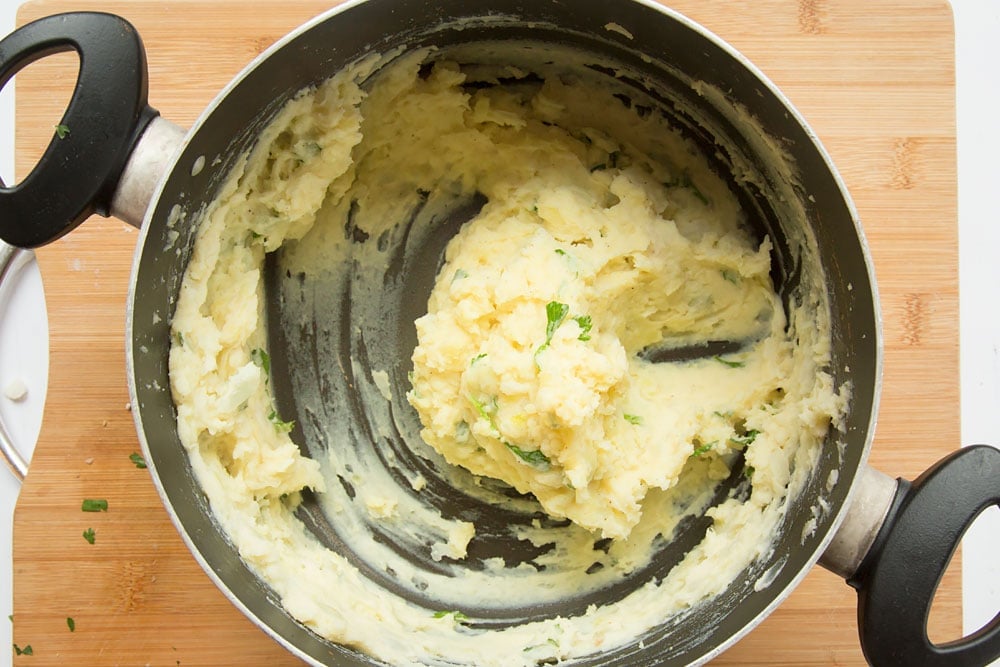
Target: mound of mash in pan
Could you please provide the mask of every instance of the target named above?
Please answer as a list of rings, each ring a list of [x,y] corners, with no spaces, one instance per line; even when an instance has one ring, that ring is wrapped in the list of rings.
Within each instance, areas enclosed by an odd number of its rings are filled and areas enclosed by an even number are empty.
[[[316,633],[394,664],[516,665],[578,657],[637,641],[648,629],[717,594],[769,550],[790,498],[799,491],[832,423],[837,426],[847,400],[824,371],[829,362],[829,316],[822,295],[803,297],[786,313],[770,281],[771,247],[747,232],[738,202],[701,156],[660,117],[583,74],[424,63],[434,53],[423,51],[395,59],[369,58],[287,103],[205,212],[174,315],[170,373],[180,436],[215,515],[246,562],[271,586],[289,612]],[[321,544],[294,514],[307,487],[323,497],[337,491],[335,442],[328,462],[308,459],[290,437],[291,424],[273,407],[264,316],[263,266],[265,253],[326,237],[330,257],[350,257],[351,234],[343,234],[353,206],[365,212],[365,238],[379,238],[378,220],[394,221],[394,193],[479,193],[487,202],[450,242],[425,314],[416,321],[418,340],[407,398],[420,416],[422,439],[450,463],[532,494],[547,514],[575,524],[553,532],[536,521],[522,530],[525,541],[556,546],[541,557],[544,567],[506,567],[500,558],[473,569],[462,565],[476,521],[452,521],[431,553],[448,571],[420,589],[443,601],[433,610],[383,589],[344,558]],[[478,594],[528,606],[619,582],[646,565],[687,515],[709,515],[709,531],[662,580],[655,578],[613,603],[588,606],[583,614],[478,626],[459,606]],[[336,502],[330,512],[363,513],[373,522],[420,522],[422,514],[397,511],[407,501],[380,487],[377,502]],[[713,340],[743,343],[723,353],[657,364],[649,350],[691,349]],[[717,484],[742,470],[751,490],[711,502]],[[358,545],[372,536],[358,529],[341,537]],[[387,572],[403,571],[403,565],[388,561],[375,566]],[[347,532],[364,522],[332,520]],[[355,470],[359,486],[380,484]],[[369,248],[372,266],[379,271],[379,249]]]

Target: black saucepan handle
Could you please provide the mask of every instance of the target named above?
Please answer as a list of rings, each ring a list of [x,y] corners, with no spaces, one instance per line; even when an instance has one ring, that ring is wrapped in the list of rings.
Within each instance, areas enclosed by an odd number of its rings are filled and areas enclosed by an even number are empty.
[[[9,188],[0,183],[0,237],[9,244],[29,249],[57,240],[95,212],[107,216],[112,195],[134,145],[150,121],[158,114],[147,103],[148,82],[145,49],[134,27],[120,17],[105,13],[77,12],[46,17],[27,24],[0,41],[0,89],[21,69],[41,58],[58,52],[77,51],[81,63],[75,90],[60,124],[53,128],[53,137],[35,168],[17,185]]]
[[[893,665],[932,667],[981,667],[1000,657],[1000,612],[982,629],[957,641],[939,645],[932,643],[927,635],[927,621],[936,589],[964,533],[977,517],[990,506],[1000,506],[1000,451],[989,446],[979,445],[959,450],[941,461],[911,483],[901,479],[888,515],[868,554],[848,583],[859,591],[859,625],[862,647],[869,662],[877,667]]]

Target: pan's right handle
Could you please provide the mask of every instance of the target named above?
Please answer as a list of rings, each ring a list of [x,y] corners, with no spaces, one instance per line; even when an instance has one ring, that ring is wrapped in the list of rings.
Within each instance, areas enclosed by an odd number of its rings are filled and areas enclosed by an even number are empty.
[[[9,188],[0,183],[0,238],[17,247],[34,248],[60,238],[94,213],[109,216],[117,184],[135,145],[158,112],[149,106],[147,67],[144,47],[134,27],[121,17],[105,13],[75,12],[46,17],[25,25],[0,41],[0,89],[21,69],[43,57],[59,52],[76,51],[80,59],[80,70],[72,98],[37,166],[17,185]]]
[[[935,644],[928,637],[927,622],[937,587],[966,530],[987,507],[1000,506],[1000,449],[978,444],[953,452],[911,482],[893,478],[865,468],[858,493],[843,524],[820,563],[844,577],[859,593],[858,621],[862,648],[869,663],[878,667],[981,667],[1000,657],[1000,613],[979,631],[951,643]]]
[[[927,634],[927,621],[937,587],[964,533],[980,514],[991,506],[1000,506],[1000,450],[984,445],[974,445],[954,452],[937,463],[911,483],[901,480],[885,521],[871,548],[848,583],[859,592],[859,626],[862,648],[872,665],[923,665],[927,667],[981,667],[1000,657],[1000,614],[980,630],[959,640],[939,645],[930,641]]]

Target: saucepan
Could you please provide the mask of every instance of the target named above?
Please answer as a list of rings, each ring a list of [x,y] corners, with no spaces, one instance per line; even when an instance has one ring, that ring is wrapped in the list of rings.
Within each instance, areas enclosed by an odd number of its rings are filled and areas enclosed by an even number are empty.
[[[773,280],[788,294],[801,273],[801,257],[788,242],[791,225],[806,225],[815,242],[830,309],[833,352],[829,371],[838,385],[849,383],[852,397],[841,429],[830,435],[773,546],[720,594],[688,610],[680,620],[665,618],[627,644],[573,659],[572,664],[647,665],[703,664],[735,643],[774,610],[818,561],[858,590],[861,644],[870,663],[884,665],[982,665],[1000,656],[1000,616],[971,636],[940,646],[929,641],[925,625],[936,587],[964,531],[984,509],[1000,504],[1000,452],[986,445],[961,448],[912,482],[887,476],[867,466],[881,386],[882,340],[874,274],[856,211],[829,157],[799,113],[765,76],[735,50],[694,22],[656,3],[643,0],[592,1],[366,0],[345,3],[302,26],[261,55],[229,84],[187,132],[161,117],[147,102],[146,60],[140,38],[126,21],[111,14],[79,12],[48,17],[22,27],[0,43],[0,83],[5,83],[21,68],[53,52],[76,51],[81,59],[76,89],[60,125],[69,130],[54,137],[34,170],[18,186],[0,188],[0,236],[11,245],[29,249],[54,241],[94,213],[116,216],[140,228],[127,307],[128,378],[137,433],[158,491],[177,528],[205,571],[236,606],[287,649],[313,665],[371,665],[379,662],[358,650],[324,639],[296,620],[245,562],[216,520],[180,443],[169,375],[170,321],[196,236],[196,222],[230,172],[286,102],[369,53],[405,52],[422,46],[475,54],[475,45],[514,42],[542,47],[560,45],[604,64],[591,69],[630,85],[711,158],[722,175],[738,161],[754,178],[728,178],[754,226],[774,244]],[[403,263],[400,288],[368,305],[349,290],[335,296],[352,306],[338,309],[332,322],[313,312],[321,330],[333,331],[315,364],[368,364],[361,351],[378,355],[392,385],[404,385],[415,338],[412,319],[421,314],[445,241],[470,213],[459,208],[442,224],[439,237],[420,250],[425,261]],[[310,278],[285,273],[279,252],[266,263],[268,333],[276,401],[305,425],[312,418],[296,403],[295,350],[306,328],[283,312],[290,289]],[[541,617],[572,616],[658,581],[676,562],[679,545],[665,547],[661,558],[605,591],[492,618],[473,619],[470,632]],[[319,388],[348,398],[349,410],[326,418],[362,425],[368,407],[353,378],[370,376],[371,366],[342,374],[339,386]],[[306,498],[302,521],[327,547],[353,558],[355,546],[339,539],[335,523]],[[423,465],[407,456],[407,445],[361,427],[345,429],[353,440],[342,446],[387,448],[391,465]],[[379,345],[359,351],[366,327],[381,317],[394,324]],[[469,499],[443,488],[433,496],[452,517],[468,509]],[[501,539],[481,548],[514,564],[529,557]],[[315,452],[317,431],[301,427],[291,433],[303,452]],[[496,521],[539,520],[523,513],[478,508]],[[410,553],[415,568],[436,566],[426,554]],[[739,480],[724,480],[720,493],[739,493]],[[425,590],[417,602],[433,608],[434,590]],[[384,581],[387,574],[360,569],[360,575]],[[463,664],[463,655],[452,655],[441,664]],[[787,213],[791,204],[801,213],[792,220]],[[688,532],[704,534],[704,521]]]

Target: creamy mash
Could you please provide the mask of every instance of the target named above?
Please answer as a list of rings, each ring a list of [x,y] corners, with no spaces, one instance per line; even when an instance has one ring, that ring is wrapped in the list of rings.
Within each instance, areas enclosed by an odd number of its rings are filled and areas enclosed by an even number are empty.
[[[244,559],[277,594],[289,613],[320,635],[395,665],[513,665],[572,659],[639,641],[649,629],[715,595],[769,551],[787,504],[804,482],[829,428],[838,421],[847,400],[824,370],[829,362],[828,312],[820,291],[799,295],[787,312],[771,284],[771,246],[748,231],[737,200],[697,151],[660,116],[584,68],[465,66],[421,50],[395,59],[372,57],[286,104],[205,212],[174,315],[170,370],[180,436],[217,518]],[[417,320],[411,387],[393,387],[386,369],[373,369],[342,391],[362,391],[373,409],[417,409],[423,441],[448,462],[474,473],[441,472],[464,493],[486,495],[494,477],[535,498],[548,516],[573,521],[535,520],[510,528],[511,538],[538,548],[531,561],[513,565],[495,557],[465,566],[477,536],[477,517],[454,518],[420,505],[429,481],[418,474],[397,487],[361,447],[348,448],[334,436],[324,457],[307,458],[289,436],[295,415],[278,415],[270,383],[264,312],[264,256],[280,248],[323,270],[348,261],[376,274],[387,269],[381,241],[395,234],[401,205],[441,193],[485,202],[450,242],[424,315]],[[670,571],[605,604],[585,604],[569,613],[511,616],[506,623],[476,622],[491,609],[526,609],[606,589],[648,566],[686,518],[709,516],[711,525]],[[316,494],[344,539],[374,570],[397,578],[401,593],[388,590],[314,536],[296,514],[307,488]],[[372,539],[372,526],[415,537],[437,569],[421,571]],[[735,343],[724,352],[659,363],[651,351],[690,351],[721,340]],[[733,475],[743,475],[746,491],[715,499],[715,487]]]

